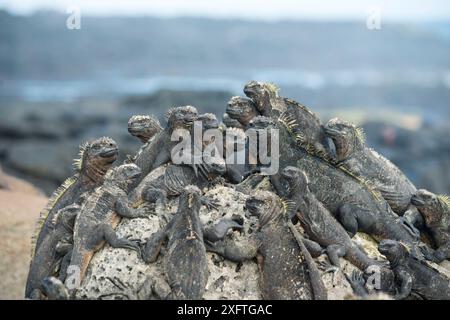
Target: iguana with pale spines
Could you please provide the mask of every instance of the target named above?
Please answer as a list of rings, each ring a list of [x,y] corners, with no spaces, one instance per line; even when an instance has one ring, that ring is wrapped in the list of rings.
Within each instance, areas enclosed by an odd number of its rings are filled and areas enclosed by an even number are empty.
[[[295,167],[288,166],[283,169],[281,173],[281,185],[288,190],[283,200],[287,209],[287,213],[290,218],[297,217],[300,222],[303,229],[312,241],[316,242],[325,248],[330,261],[335,266],[340,267],[339,257],[343,257],[361,270],[365,270],[370,266],[381,264],[380,263],[368,257],[358,246],[354,244],[345,230],[342,226],[325,207],[322,203],[320,203],[310,189],[310,184],[307,175],[302,171]]]
[[[70,290],[71,297],[73,297],[76,291],[76,285],[81,284],[84,278],[90,262],[95,252],[102,248],[105,242],[115,248],[122,248],[139,251],[140,249],[138,244],[124,238],[119,238],[114,230],[119,223],[122,217],[131,218],[145,217],[147,215],[140,211],[134,210],[129,207],[127,194],[133,182],[138,178],[141,173],[140,168],[133,164],[125,164],[118,167],[111,169],[106,175],[103,185],[97,188],[84,202],[76,219],[74,230],[73,239],[74,243],[69,266],[72,270],[79,269],[79,274],[78,283],[72,286],[73,277],[67,276],[65,283]]]
[[[199,216],[199,212],[201,205],[201,192],[196,186],[186,186],[179,198],[179,203],[177,212],[167,226],[151,236],[146,245],[144,252],[144,260],[150,263],[156,261],[159,255],[161,247],[167,239],[167,248],[164,258],[164,270],[166,275],[167,281],[171,288],[169,299],[202,299],[209,275],[208,265],[203,237],[203,232],[201,222]]]
[[[238,120],[240,124],[244,127],[248,125],[249,121],[254,117],[260,115],[254,104],[252,100],[244,97],[234,96],[228,101],[226,111],[229,117],[233,119]]]
[[[309,188],[315,196],[338,220],[352,237],[359,231],[369,234],[382,239],[392,238],[409,243],[417,242],[418,235],[401,222],[384,199],[375,197],[365,184],[354,178],[321,158],[313,156],[297,145],[295,139],[283,123],[266,117],[258,117],[253,120],[258,122],[258,128],[279,129],[279,149],[282,156],[279,157],[279,165],[281,169],[293,165],[306,173],[310,181]],[[280,174],[270,176],[271,181],[278,193],[284,198],[288,190],[280,182]]]
[[[53,256],[56,248],[57,242],[52,235],[56,226],[57,216],[57,212],[61,209],[75,203],[80,203],[82,194],[91,192],[97,187],[102,184],[106,173],[112,166],[118,155],[118,150],[116,142],[110,138],[103,137],[91,142],[82,144],[79,151],[79,158],[74,161],[75,174],[66,180],[51,196],[45,208],[41,211],[34,236],[32,240],[32,255],[25,293],[25,297],[30,297],[33,291],[39,287],[42,279],[42,275],[50,276],[52,271],[53,259],[45,259],[45,264],[36,261],[35,256],[38,252],[44,256]]]
[[[423,218],[426,227],[430,232],[437,248],[435,251],[430,250],[424,253],[427,258],[437,263],[439,263],[446,259],[450,261],[450,198],[445,195],[437,195],[423,189],[419,189],[411,198],[411,203],[417,207]]]
[[[378,248],[379,252],[387,258],[394,273],[395,277],[395,286],[397,290],[394,299],[404,299],[413,294],[425,300],[450,300],[450,284],[449,279],[428,265],[426,262],[415,259],[411,254],[407,245],[397,241],[391,240],[384,240],[379,243]]]
[[[327,299],[326,291],[314,261],[304,246],[302,240],[290,230],[282,200],[272,192],[264,191],[258,191],[248,198],[245,205],[250,214],[258,217],[259,223],[258,230],[238,242],[228,239],[211,244],[207,244],[207,250],[218,254],[231,261],[238,262],[257,258],[260,272],[260,283],[263,299],[304,300],[323,300]]]
[[[261,82],[252,81],[244,86],[244,93],[254,101],[261,115],[277,119],[283,119],[295,136],[298,144],[308,152],[313,155],[323,158],[328,161],[334,158],[334,147],[332,141],[326,135],[323,126],[319,117],[303,105],[293,100],[279,96],[277,86],[273,84]]]
[[[133,136],[137,137],[142,143],[146,143],[154,136],[158,133],[162,131],[163,129],[158,120],[158,119],[150,115],[133,115],[128,122],[128,132]]]
[[[408,210],[417,211],[410,203],[411,197],[417,190],[411,181],[402,173],[400,169],[387,159],[365,145],[365,134],[362,129],[346,121],[335,118],[326,123],[325,128],[326,133],[333,141],[335,145],[337,165],[344,167],[354,174],[370,182],[376,190],[380,192],[383,197],[391,207],[396,214],[402,215]]]
[[[50,237],[46,239],[37,250],[33,260],[34,267],[28,278],[27,288],[34,288],[27,297],[33,299],[43,299],[48,296],[43,280],[50,276],[58,276],[59,279],[65,279],[65,263],[70,257],[71,249],[73,245],[73,229],[76,217],[81,207],[77,204],[73,204],[59,210],[55,217],[55,226]]]
[[[197,119],[198,113],[196,108],[191,106],[183,106],[170,109],[166,114],[167,124],[165,128],[154,136],[154,138],[150,140],[148,144],[141,148],[140,152],[133,158],[133,162],[142,169],[142,174],[140,178],[136,180],[134,187],[136,187],[145,177],[149,173],[154,169],[164,164],[168,163],[171,159],[171,155],[172,147],[179,142],[171,141],[171,137],[173,132],[178,129],[183,129],[190,130],[195,120]]]

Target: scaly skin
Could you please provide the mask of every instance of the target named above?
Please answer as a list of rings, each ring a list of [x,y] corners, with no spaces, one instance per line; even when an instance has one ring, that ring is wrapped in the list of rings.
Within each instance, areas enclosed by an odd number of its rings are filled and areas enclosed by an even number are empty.
[[[434,262],[439,263],[446,259],[450,259],[450,199],[446,196],[440,195],[436,195],[426,190],[420,189],[411,199],[412,204],[415,205],[423,217],[426,226],[431,233],[433,239],[438,249],[434,251],[425,252],[426,257]]]
[[[399,242],[391,240],[384,240],[380,242],[378,249],[389,261],[392,269],[395,275],[395,282],[397,285],[397,293],[395,296],[396,299],[405,299],[412,293],[417,295],[426,300],[450,300],[450,284],[447,278],[426,264],[413,258],[410,254],[405,246]]]
[[[234,96],[228,101],[226,112],[229,116],[231,118],[239,121],[243,126],[247,126],[251,119],[259,115],[259,113],[256,108],[252,100],[238,96]]]
[[[224,240],[208,247],[208,250],[216,253],[234,262],[239,262],[251,259],[256,257],[259,265],[260,273],[260,285],[262,293],[264,299],[300,300],[326,299],[326,290],[319,277],[311,278],[310,273],[318,274],[317,269],[312,269],[315,265],[309,253],[305,250],[301,238],[298,243],[296,238],[289,228],[284,209],[281,199],[271,192],[259,191],[253,196],[248,198],[246,202],[246,207],[252,215],[259,216],[259,229],[249,237],[238,243]]]
[[[323,126],[318,116],[313,113],[306,107],[290,99],[278,96],[278,89],[275,85],[261,82],[252,81],[247,84],[244,89],[245,94],[254,101],[261,115],[270,117],[275,120],[281,118],[290,126],[290,130],[294,133],[298,144],[308,152],[319,157],[329,160],[334,158],[334,147],[331,140],[326,135]]]
[[[159,122],[155,117],[147,115],[133,115],[128,122],[128,130],[131,135],[136,137],[144,144],[148,142],[155,135],[163,130]]]
[[[222,121],[224,125],[228,128],[238,128],[242,129],[246,126],[243,125],[236,119],[231,118],[228,114],[229,113],[224,113],[222,117]]]
[[[325,130],[328,136],[332,138],[336,149],[336,155],[339,165],[344,165],[348,170],[357,175],[364,178],[374,185],[391,207],[396,214],[403,215],[410,207],[410,201],[413,194],[417,191],[415,187],[407,177],[391,162],[376,152],[365,145],[363,133],[360,129],[348,122],[336,118],[330,120],[325,126]]]
[[[281,155],[279,159],[280,165],[280,170],[288,166],[295,166],[306,173],[310,182],[310,189],[317,199],[340,221],[352,238],[358,230],[382,239],[394,239],[408,243],[416,242],[416,235],[402,223],[392,211],[387,203],[382,199],[376,198],[364,184],[320,158],[313,156],[298,146],[288,130],[283,124],[267,118],[261,117],[258,121],[260,127],[279,129],[279,149]],[[282,187],[279,181],[279,175],[273,175],[271,180],[278,193],[283,197],[287,190]]]
[[[167,251],[164,257],[164,267],[167,278],[167,281],[171,288],[171,294],[167,297],[170,299],[202,299],[209,275],[208,265],[203,237],[202,227],[199,216],[199,212],[201,205],[201,192],[196,186],[187,186],[184,190],[179,199],[178,211],[174,216],[165,229],[159,231],[152,236],[147,243],[143,258],[148,262],[154,262],[158,257],[162,246],[165,240],[168,239],[167,247]]]
[[[37,267],[33,268],[33,277],[29,277],[29,286],[34,288],[29,297],[27,298],[38,299],[43,299],[49,296],[49,293],[45,290],[44,279],[50,276],[60,274],[60,278],[64,276],[59,272],[63,267],[62,261],[66,259],[71,250],[73,242],[73,229],[76,217],[80,209],[80,205],[74,204],[57,211],[55,227],[52,233],[49,243],[58,243],[52,250],[43,250],[47,248],[45,241],[38,250],[33,263]]]
[[[60,259],[56,251],[56,247],[58,242],[58,237],[53,236],[54,230],[58,227],[55,223],[57,220],[57,214],[61,209],[73,204],[79,204],[82,200],[81,194],[88,194],[103,183],[104,176],[118,156],[118,150],[115,141],[109,138],[104,137],[83,145],[80,149],[80,159],[76,161],[76,172],[74,176],[70,178],[60,187],[55,191],[46,207],[42,212],[36,233],[35,247],[32,253],[32,258],[25,291],[25,297],[31,297],[34,290],[40,290],[43,278],[54,275],[55,265]]]
[[[178,142],[172,142],[171,139],[172,133],[177,129],[184,129],[189,130],[196,119],[198,114],[197,109],[191,106],[184,106],[182,107],[178,107],[171,110],[167,113],[168,122],[166,126],[163,130],[156,134],[154,138],[149,141],[132,160],[142,171],[142,174],[140,178],[136,180],[134,187],[136,187],[145,177],[149,173],[156,168],[170,161],[171,159],[171,153],[172,147]]]
[[[129,208],[127,201],[127,193],[133,181],[137,179],[141,173],[140,168],[133,164],[124,164],[109,171],[105,178],[104,184],[88,197],[83,205],[75,223],[73,239],[74,239],[74,244],[69,267],[73,270],[77,267],[80,276],[78,284],[81,284],[85,276],[89,263],[95,252],[102,248],[105,242],[116,248],[124,248],[139,251],[139,246],[135,243],[123,238],[118,238],[114,230],[120,221],[121,217],[134,218],[146,216]],[[76,291],[76,285],[75,288],[68,285],[74,280],[68,275],[65,284],[70,290],[71,297],[73,297]]]
[[[285,198],[287,204],[289,217],[296,215],[300,221],[302,226],[309,238],[327,249],[328,255],[332,264],[338,267],[340,267],[338,258],[342,256],[356,266],[362,270],[366,270],[370,265],[380,265],[375,260],[371,259],[358,247],[354,244],[343,227],[339,223],[315,196],[310,190],[308,179],[305,173],[299,169],[294,167],[285,167],[281,174],[282,177],[281,184],[289,190]]]

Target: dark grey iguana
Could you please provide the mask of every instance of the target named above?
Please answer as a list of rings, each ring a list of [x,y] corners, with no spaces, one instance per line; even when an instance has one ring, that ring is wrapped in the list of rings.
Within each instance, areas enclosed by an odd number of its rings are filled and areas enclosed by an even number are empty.
[[[154,136],[163,130],[159,122],[155,117],[147,115],[133,115],[128,122],[128,130],[130,134],[138,138],[142,143],[146,143]]]
[[[306,107],[293,100],[278,96],[278,87],[272,84],[260,82],[252,81],[245,86],[244,91],[246,95],[254,101],[261,114],[261,115],[277,119],[283,120],[293,133],[299,145],[311,154],[325,159],[331,161],[334,157],[334,147],[332,141],[326,135],[322,124],[318,116],[312,112]]]
[[[405,245],[397,241],[389,240],[384,240],[379,243],[378,250],[382,254],[388,259],[395,276],[395,282],[397,290],[395,297],[397,299],[405,299],[412,293],[426,300],[450,300],[450,283],[448,278],[429,266],[424,262],[413,258]]]
[[[39,288],[43,277],[50,276],[54,271],[55,259],[58,260],[56,252],[57,239],[53,238],[53,233],[56,227],[57,213],[60,209],[81,201],[81,195],[86,192],[90,192],[103,183],[104,176],[118,156],[118,150],[115,141],[110,138],[104,137],[91,142],[83,144],[80,148],[80,157],[75,162],[75,174],[64,182],[52,195],[48,203],[41,213],[33,239],[32,257],[29,270],[25,293],[25,297],[30,297],[34,290]]]
[[[278,299],[309,300],[313,299],[322,300],[327,299],[326,290],[313,260],[309,253],[304,247],[302,240],[290,230],[281,199],[273,193],[266,191],[257,191],[255,195],[248,198],[245,205],[250,214],[257,216],[259,220],[259,227],[257,231],[238,243],[227,239],[208,246],[208,250],[216,253],[232,261],[237,262],[257,258],[260,271],[260,285],[262,293],[264,299]]]
[[[252,100],[237,96],[233,96],[229,101],[227,105],[226,112],[230,118],[240,121],[239,122],[242,126],[246,127],[252,118],[259,115],[259,113],[256,108]]]
[[[423,217],[425,225],[430,232],[437,248],[437,250],[433,251],[424,252],[425,256],[430,260],[439,263],[446,259],[450,259],[450,200],[448,196],[442,195],[436,195],[426,190],[420,189],[411,199],[412,204],[415,205]]]
[[[350,171],[358,176],[368,180],[381,194],[391,207],[396,214],[403,215],[408,209],[417,211],[411,205],[410,201],[412,196],[417,190],[410,180],[401,172],[401,170],[390,161],[365,145],[365,139],[364,132],[359,128],[348,122],[335,118],[329,121],[325,126],[325,130],[328,136],[333,139],[336,150],[336,156],[338,164],[344,166]]]
[[[313,156],[297,145],[289,130],[282,123],[266,117],[258,117],[253,120],[257,120],[259,128],[266,127],[266,129],[279,129],[279,146],[280,154],[279,161],[280,169],[290,166],[294,166],[305,172],[310,180],[309,188],[315,196],[338,220],[352,237],[358,230],[381,239],[392,238],[409,243],[413,243],[417,241],[418,236],[400,221],[384,199],[375,197],[371,191],[364,183],[340,170],[321,158]],[[272,175],[271,180],[278,193],[284,197],[287,190],[279,183],[280,175]]]
[[[119,238],[114,230],[120,221],[122,217],[131,218],[144,217],[144,215],[138,211],[133,211],[128,205],[128,201],[127,192],[134,181],[138,178],[141,173],[140,168],[133,164],[124,164],[109,171],[105,178],[104,184],[96,189],[84,202],[78,215],[75,222],[73,238],[74,244],[69,266],[72,271],[77,269],[79,277],[75,279],[68,274],[65,283],[73,295],[77,287],[83,280],[90,261],[96,251],[103,247],[106,242],[113,247],[118,248],[124,248],[139,251],[139,245],[124,238]]]
[[[81,207],[77,204],[73,204],[59,210],[56,215],[55,227],[51,234],[50,243],[52,244],[57,243],[54,247],[49,249],[45,242],[37,251],[34,260],[33,276],[28,278],[28,285],[34,289],[28,297],[34,299],[43,299],[47,297],[51,299],[44,283],[44,279],[50,276],[54,276],[58,275],[58,279],[65,279],[65,273],[64,271],[67,266],[65,265],[70,256],[71,249],[73,245],[73,229],[76,217]]]
[[[310,191],[309,182],[306,174],[296,167],[285,167],[281,173],[282,178],[281,183],[288,191],[284,199],[289,217],[297,216],[305,232],[311,240],[326,248],[329,259],[333,265],[340,267],[339,257],[344,257],[354,265],[362,270],[366,270],[370,266],[379,264],[380,263],[370,258],[357,246],[352,241],[343,227],[317,199],[314,194]]]
[[[167,281],[171,288],[171,293],[167,298],[174,299],[202,299],[209,275],[208,264],[204,242],[201,222],[199,216],[199,212],[201,205],[201,192],[196,186],[186,186],[179,199],[178,211],[164,229],[161,230],[152,235],[146,245],[145,251],[143,252],[145,261],[150,263],[156,261],[159,255],[160,250],[166,239],[168,239],[167,248],[164,258],[164,270],[166,275]]]
[[[177,129],[184,129],[189,130],[197,118],[198,114],[197,109],[191,106],[176,107],[168,111],[166,115],[167,119],[167,125],[163,130],[156,134],[154,138],[150,140],[148,144],[143,147],[138,154],[134,157],[133,162],[142,169],[142,174],[140,178],[136,180],[134,187],[136,187],[145,177],[149,173],[154,169],[170,161],[172,148],[172,147],[179,142],[171,141],[172,133]]]

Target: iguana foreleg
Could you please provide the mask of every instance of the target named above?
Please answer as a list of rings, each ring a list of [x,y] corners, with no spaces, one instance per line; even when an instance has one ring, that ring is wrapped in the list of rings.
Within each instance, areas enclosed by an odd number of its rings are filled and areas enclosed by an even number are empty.
[[[413,280],[410,274],[404,271],[400,271],[396,276],[396,280],[400,281],[400,285],[398,289],[397,290],[397,294],[393,297],[397,300],[401,300],[407,298],[411,293]]]
[[[343,204],[338,210],[337,214],[337,218],[352,239],[358,230],[371,235],[372,228],[376,222],[367,210],[352,204]]]
[[[236,262],[241,262],[255,258],[257,254],[258,248],[258,241],[253,237],[243,239],[238,242],[228,240],[228,239],[213,243],[206,242],[205,245],[207,251],[215,253],[231,261]]]
[[[118,237],[116,231],[108,224],[100,224],[96,229],[95,233],[91,235],[90,245],[94,248],[104,241],[106,241],[111,247],[116,248],[121,248],[133,250],[139,253],[140,252],[140,248],[138,244],[127,239]]]
[[[130,207],[127,200],[122,198],[121,198],[116,201],[115,206],[115,211],[119,216],[131,219],[136,218],[143,218],[148,217],[147,213],[145,211],[141,211],[137,209],[134,209]]]

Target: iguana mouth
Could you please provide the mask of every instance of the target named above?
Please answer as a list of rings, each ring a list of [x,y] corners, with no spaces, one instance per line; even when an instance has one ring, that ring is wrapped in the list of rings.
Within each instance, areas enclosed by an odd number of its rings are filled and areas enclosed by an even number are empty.
[[[112,148],[114,149],[109,149],[100,153],[100,157],[105,158],[107,158],[116,157],[118,153],[118,149],[116,148]]]
[[[415,206],[424,206],[425,204],[425,202],[421,199],[415,196],[414,195],[411,199],[411,204],[413,204]]]
[[[335,129],[325,126],[324,129],[327,135],[332,136],[338,136],[342,133],[339,130]]]

